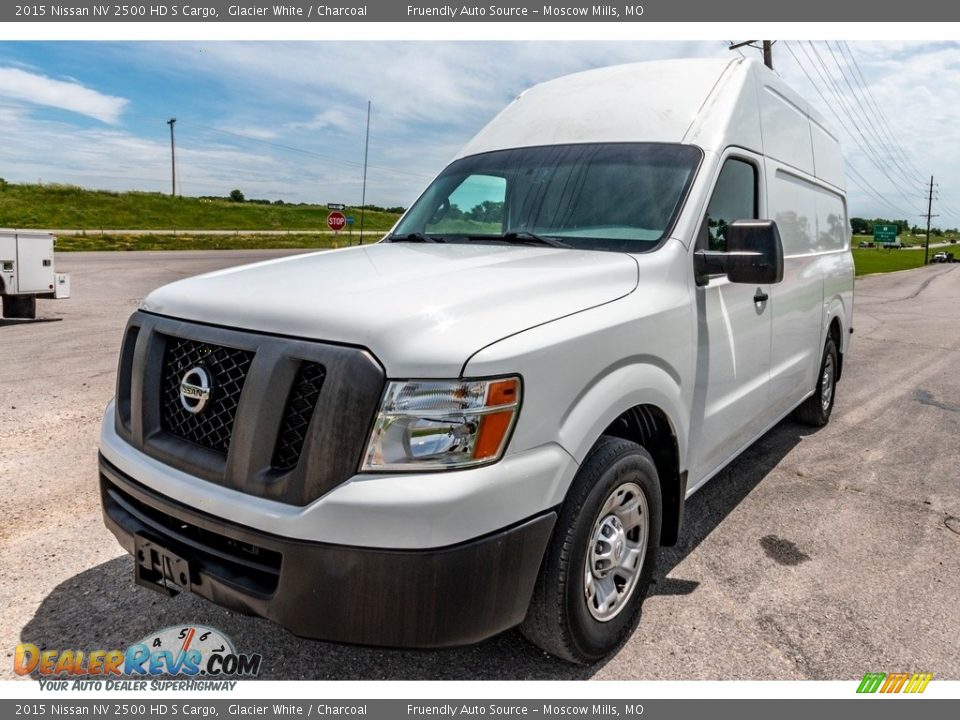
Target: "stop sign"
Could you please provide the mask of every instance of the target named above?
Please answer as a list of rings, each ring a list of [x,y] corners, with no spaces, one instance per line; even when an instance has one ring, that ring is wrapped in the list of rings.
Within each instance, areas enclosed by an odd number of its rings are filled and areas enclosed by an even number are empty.
[[[342,212],[335,211],[328,214],[327,220],[327,224],[330,229],[334,231],[339,231],[343,229],[346,224],[346,218]]]

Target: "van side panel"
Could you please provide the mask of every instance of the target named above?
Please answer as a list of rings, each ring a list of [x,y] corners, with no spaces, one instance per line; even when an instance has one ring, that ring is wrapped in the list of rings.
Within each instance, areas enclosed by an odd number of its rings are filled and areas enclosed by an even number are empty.
[[[815,187],[816,219],[817,232],[816,247],[817,252],[835,252],[845,250],[848,242],[846,209],[843,197],[834,190],[821,186]]]
[[[762,85],[759,94],[764,143],[764,152],[766,156],[798,169],[810,175],[814,174],[814,160],[808,120],[805,108],[797,102],[783,94],[785,88],[775,89],[767,85]]]
[[[763,142],[754,79],[750,73],[727,71],[719,80],[682,141],[706,149],[715,148],[721,150],[728,146],[735,146],[762,154]]]
[[[822,273],[817,254],[817,187],[808,180],[768,159],[766,163],[768,183],[768,211],[778,225],[784,249],[784,281],[773,286],[771,293],[773,317],[769,398],[771,415],[783,414],[801,401],[813,387],[819,359],[823,292],[822,287]]]
[[[845,188],[844,161],[837,138],[828,130],[812,118],[810,118],[810,128],[814,159],[814,173],[816,177],[838,188]]]

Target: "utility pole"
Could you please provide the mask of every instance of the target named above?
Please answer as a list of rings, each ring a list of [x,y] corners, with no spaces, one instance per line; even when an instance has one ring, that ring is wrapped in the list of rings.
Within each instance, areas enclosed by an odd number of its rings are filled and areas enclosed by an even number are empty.
[[[929,190],[928,201],[927,225],[926,232],[925,255],[925,260],[924,264],[927,265],[929,261],[930,228],[931,224],[932,201],[933,183],[934,179],[931,175]]]
[[[172,181],[171,195],[176,198],[176,185],[175,162],[174,126],[177,118],[170,118],[167,122],[170,128],[171,158],[171,183]]]
[[[362,194],[360,222],[360,239],[359,244],[363,244],[364,213],[365,207],[365,198],[367,174],[367,169],[369,142],[370,124],[371,101],[368,101],[366,132],[363,175]]]
[[[737,50],[742,47],[748,46],[757,49],[762,49],[764,63],[769,69],[773,70],[773,62],[772,47],[775,41],[767,40],[762,41],[762,48],[758,48],[755,44],[757,40],[748,40],[741,42],[732,44],[728,46],[728,50]]]
[[[773,70],[772,41],[768,40],[762,41],[763,49],[763,53],[764,63],[769,69]]]

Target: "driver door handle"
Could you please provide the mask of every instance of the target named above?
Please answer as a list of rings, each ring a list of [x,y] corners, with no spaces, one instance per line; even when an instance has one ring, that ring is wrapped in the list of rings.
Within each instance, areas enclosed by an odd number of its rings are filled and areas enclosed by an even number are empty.
[[[753,298],[755,303],[759,303],[766,302],[769,298],[768,294],[758,289],[756,293]]]

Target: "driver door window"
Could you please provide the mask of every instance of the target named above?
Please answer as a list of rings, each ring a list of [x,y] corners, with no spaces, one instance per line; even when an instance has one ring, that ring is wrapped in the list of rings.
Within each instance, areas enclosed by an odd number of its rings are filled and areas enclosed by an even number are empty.
[[[461,182],[437,208],[425,227],[425,233],[432,234],[499,235],[503,232],[504,211],[506,194],[506,181],[503,177],[488,175],[470,175]]]
[[[710,201],[708,205],[706,217],[708,250],[725,252],[727,250],[726,237],[727,228],[733,221],[743,219],[753,219],[757,217],[757,175],[756,168],[746,161],[730,157],[725,162],[718,178]]]

